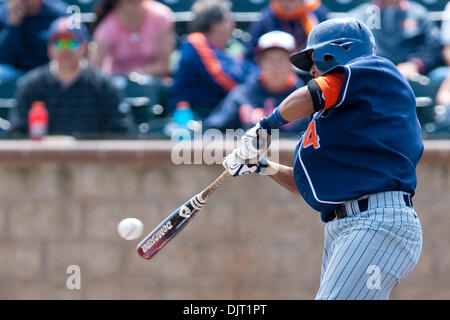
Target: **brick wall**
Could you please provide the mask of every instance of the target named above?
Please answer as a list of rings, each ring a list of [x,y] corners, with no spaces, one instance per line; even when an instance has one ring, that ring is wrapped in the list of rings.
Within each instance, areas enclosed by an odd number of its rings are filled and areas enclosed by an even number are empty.
[[[135,250],[137,241],[123,241],[116,232],[117,223],[126,216],[142,219],[147,234],[164,218],[192,195],[207,186],[222,170],[220,166],[175,166],[170,163],[170,144],[157,142],[41,144],[2,142],[0,146],[0,253],[0,299],[313,299],[319,284],[323,239],[323,222],[298,197],[283,190],[268,178],[256,175],[227,180],[193,221],[167,246],[149,262],[139,258]],[[419,184],[414,203],[424,229],[424,247],[419,264],[410,276],[392,291],[391,299],[450,299],[450,208],[450,142],[427,143],[427,150],[418,168]],[[66,288],[67,268],[70,264],[81,267],[81,290],[70,290]],[[281,145],[283,162],[290,158],[293,144]]]

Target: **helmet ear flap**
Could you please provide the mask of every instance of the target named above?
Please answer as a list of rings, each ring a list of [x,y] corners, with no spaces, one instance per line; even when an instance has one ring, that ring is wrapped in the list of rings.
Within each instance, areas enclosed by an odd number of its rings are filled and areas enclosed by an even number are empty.
[[[317,50],[317,57],[315,60],[316,67],[323,72],[325,72],[331,68],[337,63],[337,59],[336,55],[329,51],[322,48]]]

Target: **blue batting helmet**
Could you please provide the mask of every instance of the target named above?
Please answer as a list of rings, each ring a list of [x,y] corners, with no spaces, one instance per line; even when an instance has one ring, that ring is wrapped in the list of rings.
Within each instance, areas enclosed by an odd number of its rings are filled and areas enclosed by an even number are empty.
[[[356,58],[365,55],[375,55],[375,41],[373,35],[367,26],[358,20],[351,18],[334,18],[324,21],[313,28],[309,35],[306,48],[301,51],[291,55],[290,60],[293,65],[302,70],[309,72],[314,62],[321,72],[326,72],[337,65],[343,65]],[[311,55],[312,50],[314,53],[314,60],[313,62]]]

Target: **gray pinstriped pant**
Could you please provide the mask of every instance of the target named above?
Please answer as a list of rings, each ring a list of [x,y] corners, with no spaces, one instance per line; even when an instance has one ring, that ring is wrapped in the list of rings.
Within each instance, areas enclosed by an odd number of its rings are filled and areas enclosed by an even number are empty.
[[[403,192],[392,191],[369,195],[368,211],[360,212],[356,200],[346,202],[346,206],[348,217],[328,222],[325,227],[324,249],[320,287],[316,297],[317,300],[330,299],[345,300],[388,299],[391,290],[397,283],[411,272],[418,262],[422,247],[422,231],[420,222],[413,208],[407,207],[403,199]]]

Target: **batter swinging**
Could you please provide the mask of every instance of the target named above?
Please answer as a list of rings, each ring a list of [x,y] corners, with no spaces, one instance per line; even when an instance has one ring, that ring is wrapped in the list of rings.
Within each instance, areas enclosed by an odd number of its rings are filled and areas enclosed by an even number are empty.
[[[304,87],[299,89],[286,98],[270,116],[264,118],[242,138],[241,145],[224,159],[224,166],[232,175],[237,176],[252,172],[269,175],[278,183],[287,189],[300,194],[311,207],[321,213],[321,219],[326,222],[323,258],[320,287],[315,299],[388,299],[391,289],[416,266],[422,249],[422,230],[412,202],[417,182],[416,166],[423,152],[423,145],[420,126],[417,119],[414,93],[407,82],[391,62],[375,55],[375,47],[373,35],[365,25],[358,20],[347,18],[337,18],[325,21],[316,26],[310,34],[306,48],[290,57],[291,62],[300,69],[310,72],[314,78]],[[268,161],[263,157],[268,145],[263,137],[287,122],[312,115],[312,121],[296,147],[293,168]]]

